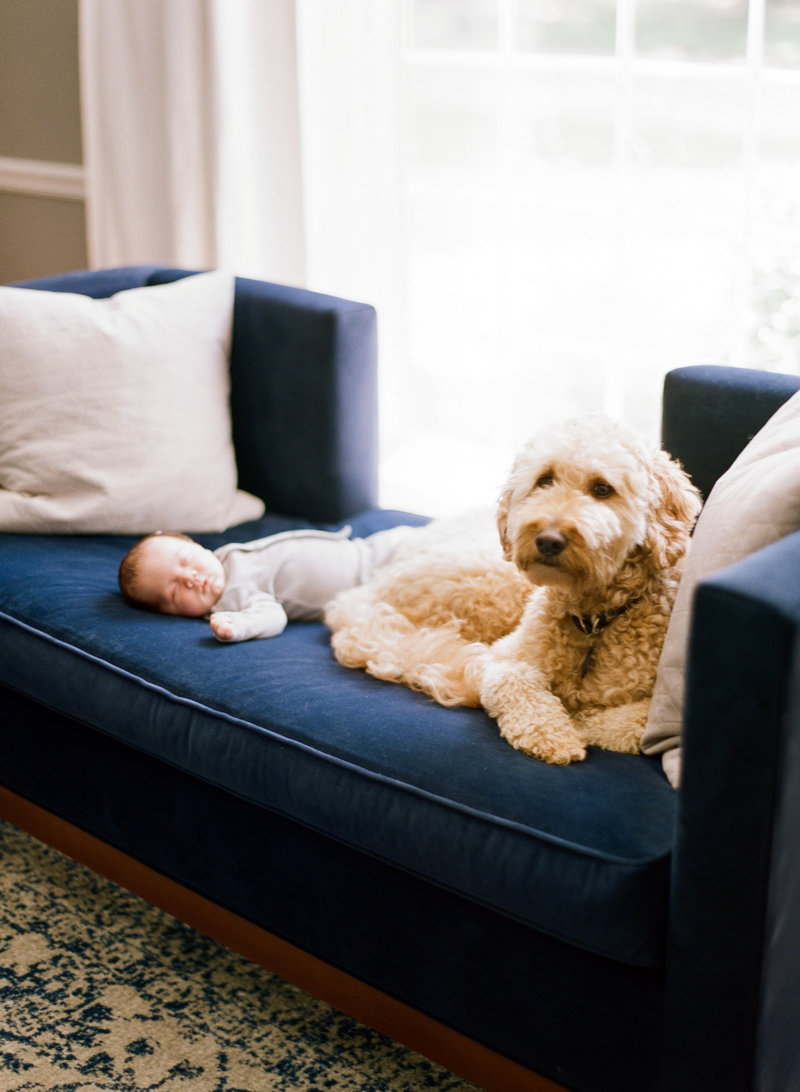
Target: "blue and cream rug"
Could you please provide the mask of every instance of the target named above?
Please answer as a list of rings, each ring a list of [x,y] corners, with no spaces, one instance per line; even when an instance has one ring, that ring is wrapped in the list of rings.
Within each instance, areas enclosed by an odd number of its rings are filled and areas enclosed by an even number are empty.
[[[419,1092],[428,1088],[448,1092],[473,1092],[475,1087],[337,1012],[7,824],[0,822],[0,1089],[4,1092],[217,1092]]]

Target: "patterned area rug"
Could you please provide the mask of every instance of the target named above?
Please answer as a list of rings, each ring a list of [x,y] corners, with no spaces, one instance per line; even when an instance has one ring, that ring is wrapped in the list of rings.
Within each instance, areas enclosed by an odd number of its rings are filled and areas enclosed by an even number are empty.
[[[227,1092],[360,1092],[474,1091],[475,1087],[314,999],[7,824],[0,822],[0,1089],[4,1092]]]

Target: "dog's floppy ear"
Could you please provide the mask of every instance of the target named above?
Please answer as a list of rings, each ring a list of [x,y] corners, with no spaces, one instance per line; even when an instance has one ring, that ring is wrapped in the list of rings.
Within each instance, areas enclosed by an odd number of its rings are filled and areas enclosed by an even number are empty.
[[[645,544],[651,549],[658,566],[667,567],[677,564],[687,548],[691,531],[701,507],[700,494],[679,463],[662,450],[655,452],[649,464],[653,499]]]
[[[508,518],[511,501],[512,490],[508,487],[501,495],[498,502],[496,517],[498,530],[503,553],[506,560],[511,561],[513,552],[512,547],[508,534]]]

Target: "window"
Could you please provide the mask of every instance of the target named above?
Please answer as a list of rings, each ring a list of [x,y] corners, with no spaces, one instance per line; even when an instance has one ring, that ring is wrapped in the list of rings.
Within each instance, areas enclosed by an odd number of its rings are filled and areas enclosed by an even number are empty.
[[[703,361],[800,372],[800,0],[482,0],[402,0],[398,50],[398,209],[398,319],[392,322],[394,361],[383,385],[384,503],[437,513],[493,499],[515,450],[542,423],[586,412],[607,412],[656,437],[663,375],[669,368]]]

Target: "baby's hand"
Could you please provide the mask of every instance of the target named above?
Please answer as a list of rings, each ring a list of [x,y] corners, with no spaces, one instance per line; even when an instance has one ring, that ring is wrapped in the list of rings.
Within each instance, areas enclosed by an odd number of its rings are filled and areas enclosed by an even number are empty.
[[[209,620],[212,631],[215,637],[219,640],[224,642],[237,640],[237,626],[232,612],[219,612],[211,615]]]

